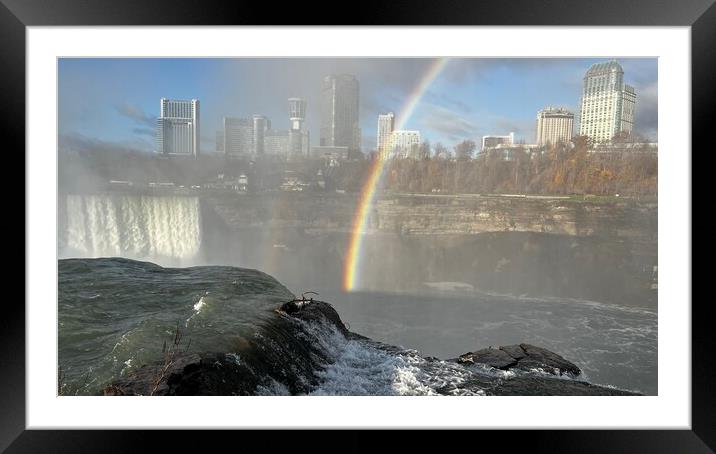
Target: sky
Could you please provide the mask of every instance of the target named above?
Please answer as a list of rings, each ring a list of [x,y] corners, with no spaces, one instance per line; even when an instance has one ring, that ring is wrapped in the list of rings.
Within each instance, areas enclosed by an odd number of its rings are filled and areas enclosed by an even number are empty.
[[[288,129],[287,97],[301,97],[307,100],[306,126],[310,133],[312,147],[319,142],[319,100],[321,80],[325,75],[343,73],[356,75],[360,85],[360,117],[364,152],[376,148],[377,114],[393,111],[397,114],[435,60],[428,58],[250,58],[232,59],[210,58],[197,59],[157,58],[127,59],[109,58],[64,58],[59,60],[59,132],[61,145],[81,142],[117,148],[150,151],[154,149],[154,127],[162,97],[177,99],[199,99],[201,103],[201,148],[203,152],[215,151],[215,132],[220,129],[223,116],[244,117],[260,114],[270,117],[273,129]],[[450,146],[468,138],[479,144],[482,135],[505,135],[514,131],[516,140],[534,144],[537,111],[548,106],[564,107],[575,113],[575,134],[578,129],[579,105],[584,74],[591,65],[605,58],[464,58],[451,60],[425,92],[403,128],[419,130],[423,139]],[[625,82],[635,87],[637,95],[635,130],[639,135],[657,141],[657,58],[632,59],[618,58],[625,72]]]

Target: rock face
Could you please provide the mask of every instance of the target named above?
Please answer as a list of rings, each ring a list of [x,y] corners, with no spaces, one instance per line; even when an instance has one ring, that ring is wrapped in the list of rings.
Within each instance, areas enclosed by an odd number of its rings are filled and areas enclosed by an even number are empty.
[[[233,352],[172,352],[163,363],[146,364],[127,377],[116,380],[104,389],[103,395],[250,395],[265,394],[296,395],[309,394],[320,382],[320,372],[335,359],[322,344],[333,337],[315,337],[312,331],[337,332],[347,339],[363,342],[378,343],[348,330],[333,307],[326,302],[301,299],[282,304],[276,311],[277,315],[265,326],[260,327],[254,339],[246,340]],[[460,367],[462,377],[458,386],[462,389],[489,395],[635,395],[630,392],[596,385],[572,379],[557,379],[561,375],[578,376],[581,372],[577,366],[557,354],[546,349],[523,343],[469,352],[455,359],[443,361],[433,357],[424,358],[423,370],[426,374],[452,367]],[[488,374],[470,366],[481,364],[502,370],[511,370],[519,373],[502,376]],[[453,394],[457,390],[439,386],[433,389],[439,394]],[[402,350],[396,347],[381,344],[384,351],[399,354]],[[541,370],[547,374],[535,374],[534,370]]]
[[[455,359],[460,364],[483,364],[497,369],[506,370],[516,369],[524,371],[539,370],[554,375],[560,375],[568,374],[575,377],[581,374],[581,370],[574,364],[557,354],[546,349],[524,343],[517,345],[501,346],[497,349],[491,348],[466,353]]]
[[[327,320],[332,325],[338,329],[344,335],[348,335],[349,331],[344,324],[336,310],[328,303],[321,301],[316,301],[312,300],[295,300],[283,304],[276,310],[280,313],[282,312],[294,318],[308,322],[319,322],[323,320]]]
[[[506,370],[518,364],[518,361],[507,353],[501,350],[489,348],[463,354],[457,360],[461,364],[469,363],[476,364],[474,363],[485,364],[498,369]]]

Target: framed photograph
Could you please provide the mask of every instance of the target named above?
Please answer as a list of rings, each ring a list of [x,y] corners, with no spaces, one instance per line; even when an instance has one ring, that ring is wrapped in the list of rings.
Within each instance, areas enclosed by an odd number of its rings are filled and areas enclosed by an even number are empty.
[[[691,298],[691,141],[713,116],[711,74],[716,11],[710,1],[665,5],[578,2],[568,11],[556,3],[516,2],[509,11],[485,4],[362,7],[349,23],[316,25],[306,12],[277,14],[266,5],[233,7],[157,1],[152,4],[2,1],[4,98],[13,118],[26,118],[25,129],[9,130],[14,148],[26,150],[26,307],[8,309],[1,361],[6,374],[1,447],[9,452],[74,450],[78,443],[124,451],[144,436],[126,429],[478,429],[498,441],[502,429],[521,430],[524,447],[548,441],[553,448],[580,444],[595,452],[627,451],[637,445],[651,451],[711,452],[716,444],[707,306]],[[369,449],[354,431],[346,436],[361,449]]]

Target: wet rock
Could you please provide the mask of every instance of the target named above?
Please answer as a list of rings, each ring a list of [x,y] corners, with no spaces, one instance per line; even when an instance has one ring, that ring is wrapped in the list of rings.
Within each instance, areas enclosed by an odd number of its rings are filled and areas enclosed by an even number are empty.
[[[585,396],[589,395],[602,396],[634,396],[639,394],[634,392],[596,385],[587,382],[567,379],[560,379],[547,376],[542,377],[536,376],[519,376],[506,380],[502,380],[494,387],[486,391],[486,395],[511,396]]]
[[[491,348],[465,353],[454,361],[463,364],[484,364],[497,369],[508,370],[514,369],[523,371],[540,370],[553,375],[561,375],[568,374],[575,377],[581,374],[581,370],[574,364],[557,354],[546,349],[529,344],[523,343],[518,345],[501,346],[497,349]]]
[[[386,353],[401,354],[403,350],[398,347],[381,344],[349,331],[331,305],[320,301],[294,300],[277,308],[278,315],[259,330],[253,338],[242,339],[233,352],[176,353],[169,362],[145,365],[126,377],[116,380],[104,389],[103,395],[258,395],[267,390],[289,395],[304,395],[310,393],[320,382],[317,372],[332,360],[311,336],[304,323],[296,323],[296,319],[311,323],[333,326],[348,338],[373,343]],[[447,362],[431,356],[426,357],[427,363],[422,367],[437,374],[446,367],[457,367],[454,362],[467,366],[468,374],[456,384],[436,386],[435,390],[440,394],[452,395],[459,391],[477,392],[487,395],[638,395],[632,392],[592,384],[574,379],[561,379],[556,376],[568,374],[576,378],[581,372],[578,367],[558,354],[530,344],[523,343],[473,351]],[[497,369],[520,371],[515,374],[494,375],[481,373],[478,368],[469,368],[473,364],[483,364]],[[541,369],[549,374],[529,373],[535,369]]]
[[[324,301],[312,300],[295,300],[285,303],[279,307],[278,312],[287,314],[294,318],[310,322],[327,322],[333,325],[344,335],[348,335],[348,330],[335,309],[329,304]]]
[[[462,363],[485,364],[498,369],[508,369],[517,364],[517,360],[502,350],[489,348],[487,349],[482,349],[474,352],[470,352],[462,355],[458,358],[458,363]]]
[[[526,355],[525,351],[518,345],[511,345],[507,346],[500,346],[499,349],[503,351],[513,358],[517,360],[524,358]]]
[[[526,356],[518,361],[517,368],[524,370],[536,369],[540,369],[555,375],[562,375],[566,373],[575,376],[581,375],[581,370],[576,365],[557,354],[551,351],[529,344],[523,343],[519,345],[526,355]]]

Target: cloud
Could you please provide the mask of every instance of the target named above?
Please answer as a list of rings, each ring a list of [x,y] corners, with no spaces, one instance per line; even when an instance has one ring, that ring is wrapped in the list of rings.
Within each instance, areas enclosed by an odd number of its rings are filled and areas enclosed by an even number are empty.
[[[156,135],[156,130],[152,128],[132,128],[132,132],[137,135],[143,135],[151,137],[155,137]]]
[[[658,133],[658,83],[656,81],[644,86],[635,86],[637,97],[635,116],[635,131],[646,138],[656,140]]]
[[[156,118],[152,116],[148,115],[144,112],[137,106],[133,104],[129,103],[124,103],[117,106],[116,107],[117,112],[121,115],[134,121],[135,123],[146,126],[153,127],[156,125]]]
[[[472,112],[471,107],[465,103],[459,100],[453,98],[445,93],[437,94],[429,90],[424,96],[425,101],[430,102],[434,104],[445,106],[450,106],[463,113],[468,114]]]
[[[108,141],[75,133],[70,134],[65,134],[58,137],[59,151],[70,152],[148,152],[153,151],[153,144],[144,139],[121,141]]]
[[[440,134],[453,141],[476,137],[478,128],[472,121],[447,108],[432,104],[426,104],[422,109],[418,122],[422,127]]]

